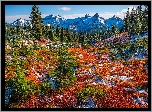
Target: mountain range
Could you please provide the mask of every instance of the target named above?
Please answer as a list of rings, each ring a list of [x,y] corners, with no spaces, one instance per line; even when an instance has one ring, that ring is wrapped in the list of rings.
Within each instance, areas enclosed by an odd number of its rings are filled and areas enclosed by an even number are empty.
[[[97,13],[93,16],[89,16],[89,14],[87,14],[83,17],[79,17],[74,19],[65,19],[59,15],[55,16],[51,14],[52,15],[49,15],[44,18],[42,18],[44,24],[47,24],[53,26],[55,29],[57,25],[61,28],[61,27],[66,28],[67,28],[72,31],[74,32],[76,31],[80,32],[78,31],[85,32],[94,32],[95,28],[99,33],[100,29],[103,29],[105,32],[106,28],[107,30],[109,26],[110,30],[112,27],[112,25],[116,25],[119,30],[122,28],[124,21],[120,18],[114,15],[114,16],[108,19],[104,19],[103,17],[99,17],[98,13]],[[26,24],[30,24],[31,22],[30,20],[20,19],[22,18],[18,19],[12,23],[7,24],[10,26],[15,25],[17,25],[17,21],[19,21],[20,25],[23,26]]]

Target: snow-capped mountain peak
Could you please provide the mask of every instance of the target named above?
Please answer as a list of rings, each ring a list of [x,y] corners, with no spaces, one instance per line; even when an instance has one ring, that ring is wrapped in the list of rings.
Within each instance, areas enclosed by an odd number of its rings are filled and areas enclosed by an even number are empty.
[[[97,13],[92,17],[94,17],[98,18],[99,16],[99,14]]]
[[[111,18],[116,18],[118,16],[115,15]]]
[[[121,28],[123,24],[123,20],[115,15],[112,17],[108,19],[104,19],[103,17],[100,17],[98,13],[95,13],[95,15],[91,16],[88,14],[84,15],[84,17],[80,17],[73,19],[65,19],[60,15],[56,15],[56,16],[52,14],[47,16],[44,18],[42,18],[44,24],[49,24],[55,28],[56,28],[57,24],[60,27],[67,28],[71,30],[72,31],[76,31],[80,32],[78,31],[85,32],[94,32],[95,28],[98,31],[100,31],[100,29],[106,30],[109,27],[111,30],[112,25],[116,25],[118,28],[119,29]],[[29,23],[30,21],[31,20],[26,20],[19,18],[21,19],[18,19],[9,25],[17,25],[18,23],[22,26],[24,26],[24,25]]]

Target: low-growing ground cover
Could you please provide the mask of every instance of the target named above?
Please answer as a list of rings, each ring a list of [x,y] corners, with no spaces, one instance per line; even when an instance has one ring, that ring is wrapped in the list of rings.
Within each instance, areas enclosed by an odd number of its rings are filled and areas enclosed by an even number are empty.
[[[48,39],[43,38],[42,40],[24,39],[16,38],[13,43],[10,39],[10,41],[6,41],[5,45],[5,103],[6,107],[11,108],[148,108],[148,42],[147,37],[143,37],[135,39],[132,37],[120,42],[116,41],[114,42],[110,40],[96,42],[94,45],[88,45],[86,46],[76,42],[60,42],[51,41]],[[121,40],[124,37],[120,34]]]

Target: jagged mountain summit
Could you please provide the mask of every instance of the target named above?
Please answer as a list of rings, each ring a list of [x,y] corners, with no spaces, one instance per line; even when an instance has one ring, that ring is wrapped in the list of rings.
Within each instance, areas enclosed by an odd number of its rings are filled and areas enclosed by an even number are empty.
[[[6,23],[10,26],[14,26],[18,25],[19,22],[20,26],[25,26],[23,25],[31,24],[31,20],[27,20],[23,19],[19,18],[21,19],[18,19],[15,21],[11,23]]]
[[[123,24],[124,24],[123,20],[115,15],[114,16],[104,21],[107,26],[111,29],[112,24],[113,25],[115,25],[119,28],[118,29],[122,28]]]
[[[114,15],[114,16],[108,19],[104,19],[103,17],[99,17],[99,14],[97,13],[93,16],[89,16],[89,14],[84,15],[84,17],[80,17],[73,19],[66,19],[59,15],[55,16],[51,14],[52,15],[49,15],[44,18],[42,18],[44,24],[49,24],[55,28],[56,28],[57,24],[61,29],[61,27],[66,28],[67,28],[72,31],[74,32],[76,31],[81,32],[79,31],[84,32],[94,32],[95,28],[98,33],[101,29],[105,30],[108,29],[108,26],[111,30],[112,25],[115,25],[119,28],[117,29],[121,29],[123,25],[124,21],[120,18]],[[8,24],[11,25],[17,25],[18,21],[22,27],[23,26],[26,24],[30,24],[30,20],[20,19],[22,18],[18,19],[12,23]]]

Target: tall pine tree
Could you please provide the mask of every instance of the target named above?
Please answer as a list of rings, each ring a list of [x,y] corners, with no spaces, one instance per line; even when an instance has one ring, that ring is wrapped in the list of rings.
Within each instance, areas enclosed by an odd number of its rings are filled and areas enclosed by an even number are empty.
[[[63,26],[61,29],[60,40],[62,43],[63,41],[63,34],[64,36],[63,31]]]
[[[57,25],[56,30],[56,37],[59,38],[60,28],[59,30],[59,25]]]
[[[53,30],[53,28],[50,24],[48,32],[49,34],[48,35],[50,40],[53,41],[54,37]]]
[[[21,34],[21,28],[19,19],[18,18],[16,28],[16,32],[18,36]]]
[[[32,10],[32,11],[29,18],[31,18],[32,22],[31,20],[32,28],[32,32],[31,33],[34,37],[35,38],[39,40],[41,39],[42,35],[42,27],[41,26],[43,22],[41,17],[41,13],[39,11],[37,6],[35,5],[33,5]]]

